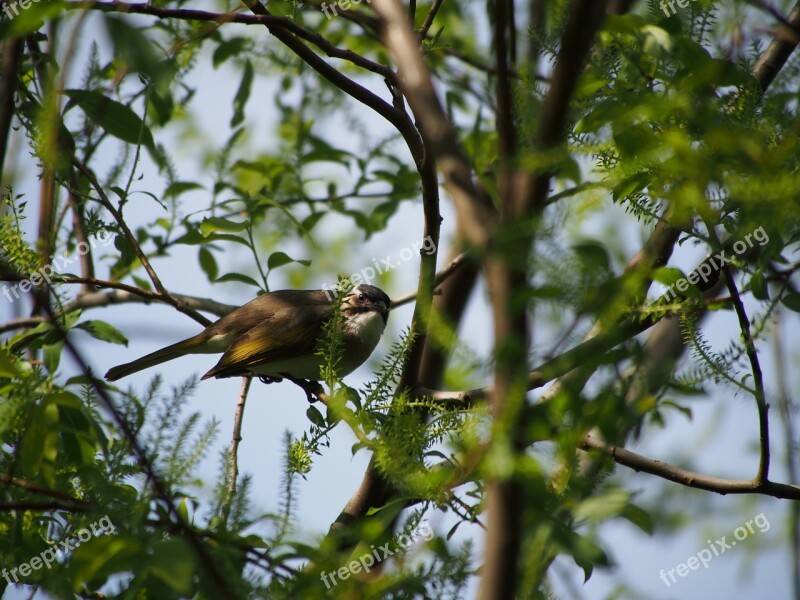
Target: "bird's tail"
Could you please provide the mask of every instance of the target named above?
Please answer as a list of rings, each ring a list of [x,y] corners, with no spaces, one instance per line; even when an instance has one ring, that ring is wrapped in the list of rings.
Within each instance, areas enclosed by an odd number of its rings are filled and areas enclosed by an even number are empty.
[[[105,379],[109,381],[115,381],[122,378],[137,372],[187,354],[206,341],[202,333],[153,352],[131,362],[127,363],[111,368],[105,375]]]

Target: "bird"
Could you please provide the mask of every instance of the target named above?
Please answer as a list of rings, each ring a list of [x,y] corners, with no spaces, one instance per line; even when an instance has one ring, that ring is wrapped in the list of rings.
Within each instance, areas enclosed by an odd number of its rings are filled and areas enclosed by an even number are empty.
[[[329,290],[280,290],[263,294],[224,316],[198,334],[127,363],[111,368],[105,375],[106,380],[115,381],[132,374],[188,354],[223,353],[217,364],[203,375],[202,379],[257,375],[267,384],[285,378],[292,380],[319,381],[324,377],[321,372],[325,359],[317,354],[324,341],[324,326],[332,316],[336,300]],[[361,283],[345,294],[341,300],[343,346],[337,376],[344,377],[365,362],[375,349],[386,327],[391,300],[379,287]]]

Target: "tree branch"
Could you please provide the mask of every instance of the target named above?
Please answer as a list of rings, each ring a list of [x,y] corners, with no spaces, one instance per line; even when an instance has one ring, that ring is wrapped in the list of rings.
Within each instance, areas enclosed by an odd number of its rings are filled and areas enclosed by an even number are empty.
[[[6,39],[2,44],[2,51],[0,55],[0,175],[2,175],[5,165],[6,153],[11,125],[14,114],[14,98],[17,82],[19,65],[23,42],[23,38]]]
[[[550,82],[550,86],[542,104],[538,131],[533,145],[537,150],[546,152],[556,147],[564,137],[566,121],[571,98],[582,70],[584,61],[598,29],[606,12],[607,0],[575,0],[571,7],[560,45],[561,49],[557,57]],[[522,183],[525,204],[530,207],[542,207],[546,202],[552,173],[548,170],[544,172],[527,174]]]
[[[753,73],[763,92],[767,89],[784,65],[798,44],[798,36],[794,33],[781,28],[766,50],[757,61],[753,69]],[[795,27],[800,26],[800,1],[793,8],[787,18],[788,23]]]
[[[383,117],[397,129],[406,142],[414,159],[418,164],[423,158],[422,144],[417,131],[405,112],[398,109],[386,102],[370,91],[347,77],[331,66],[304,44],[291,32],[274,23],[268,22],[264,24],[271,34],[284,44],[302,60],[331,83],[349,95],[372,109]],[[272,16],[266,8],[257,0],[243,0],[255,15],[262,16]]]
[[[394,72],[388,67],[375,62],[348,49],[338,48],[320,34],[304,28],[287,17],[270,15],[252,15],[235,12],[219,13],[190,9],[176,9],[159,7],[146,3],[115,2],[70,2],[65,4],[67,9],[80,9],[129,14],[140,14],[180,20],[211,22],[220,24],[233,23],[249,25],[265,25],[284,28],[299,37],[314,44],[330,57],[345,60],[390,80],[394,80]]]
[[[32,501],[21,500],[17,501],[0,501],[0,510],[7,511],[13,510],[32,511],[54,511],[61,510],[71,512],[82,512],[88,510],[89,506],[81,504],[76,504],[68,502],[56,500],[48,501]]]
[[[399,84],[420,127],[426,150],[432,153],[438,170],[445,177],[445,186],[464,222],[465,240],[477,247],[484,247],[488,240],[488,228],[496,219],[496,211],[484,202],[472,181],[472,170],[458,143],[455,131],[449,122],[433,86],[429,70],[420,53],[416,34],[411,30],[402,8],[396,0],[373,0],[373,6],[382,21],[384,39],[398,67]]]
[[[687,487],[705,490],[724,495],[729,494],[760,494],[783,499],[800,500],[800,486],[753,479],[732,480],[705,475],[677,467],[668,463],[648,458],[617,446],[612,445],[586,434],[580,446],[583,450],[597,450],[610,457],[617,463],[630,468],[638,472],[645,472]]]
[[[41,495],[49,496],[56,499],[61,500],[72,505],[81,506],[87,509],[90,505],[88,503],[60,490],[46,488],[34,483],[22,479],[5,477],[1,480],[4,486],[19,488],[29,492]]]

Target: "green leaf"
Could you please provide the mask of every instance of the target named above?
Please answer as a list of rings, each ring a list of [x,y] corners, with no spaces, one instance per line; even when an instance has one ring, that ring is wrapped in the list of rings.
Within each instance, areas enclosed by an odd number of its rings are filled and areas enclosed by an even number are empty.
[[[580,261],[588,269],[594,271],[599,270],[606,271],[610,271],[610,260],[605,246],[595,242],[590,241],[583,243],[575,244],[572,248]]]
[[[134,572],[142,569],[142,559],[145,555],[145,549],[140,538],[133,535],[127,535],[118,532],[113,535],[105,535],[93,538],[77,547],[67,564],[67,568],[70,572],[72,585],[78,589],[92,581],[102,581],[117,573]]]
[[[690,420],[692,420],[693,416],[692,410],[690,407],[684,406],[673,401],[669,400],[663,400],[658,404],[665,408],[669,408],[674,409],[680,412]]]
[[[194,245],[207,245],[213,242],[220,241],[224,241],[236,243],[243,245],[248,248],[250,247],[248,241],[238,236],[231,234],[211,232],[206,237],[198,230],[194,228],[194,225],[188,225],[187,233],[174,240],[173,244]]]
[[[305,227],[304,223],[301,223],[288,208],[277,202],[273,199],[265,196],[261,196],[260,203],[264,203],[274,207],[281,211],[282,213],[296,225],[301,234],[305,236],[313,248],[319,248],[319,247],[316,241]]]
[[[78,396],[67,391],[60,391],[50,395],[48,399],[58,405],[59,419],[59,428],[61,441],[65,454],[73,464],[82,465],[88,465],[93,463],[99,440],[97,433],[101,431],[88,412]]]
[[[769,290],[765,279],[762,272],[755,273],[750,281],[750,288],[755,298],[759,300],[769,300]]]
[[[312,262],[309,260],[299,260],[293,259],[283,252],[278,251],[271,254],[267,261],[267,268],[270,270],[292,263],[298,263],[308,267]]]
[[[70,99],[65,111],[74,105],[79,106],[90,119],[94,121],[109,134],[125,142],[136,145],[140,143],[149,149],[152,154],[156,152],[153,136],[149,129],[139,116],[130,108],[97,92],[85,90],[71,89],[64,92]]]
[[[800,293],[789,293],[781,298],[781,302],[790,310],[796,312],[800,312]]]
[[[310,232],[316,225],[327,213],[325,212],[317,212],[310,215],[303,220],[301,225],[304,231]]]
[[[575,128],[577,133],[592,133],[608,123],[614,118],[618,116],[619,108],[616,103],[610,101],[598,103],[588,114],[578,121]]]
[[[212,62],[215,69],[228,59],[241,53],[247,48],[249,42],[248,39],[241,37],[234,37],[219,44],[213,53]]]
[[[18,365],[15,364],[16,358],[12,359],[12,355],[4,348],[0,348],[0,377],[16,378],[21,375],[21,371]]]
[[[599,545],[587,537],[581,536],[576,534],[572,547],[570,548],[574,561],[583,569],[585,576],[585,581],[588,581],[593,572],[594,566],[607,566],[609,563],[608,557]]]
[[[132,278],[138,287],[144,290],[151,291],[152,289],[150,281],[146,279],[137,276],[132,274]]]
[[[153,83],[158,91],[163,91],[167,88],[177,72],[177,66],[170,60],[166,60],[154,50],[157,46],[138,28],[131,26],[129,21],[113,15],[105,15],[105,21],[106,29],[110,40],[114,46],[114,57],[124,63],[127,72],[140,73]]]
[[[649,513],[640,507],[633,504],[628,504],[621,513],[621,516],[649,535],[652,535],[654,531],[653,521]]]
[[[399,206],[399,202],[395,200],[391,200],[377,206],[372,212],[369,217],[372,231],[381,231],[386,228],[389,220],[396,212]]]
[[[242,274],[236,273],[228,273],[216,279],[215,283],[230,282],[238,282],[243,283],[254,286],[260,289],[261,287],[255,280],[248,276]]]
[[[45,21],[52,21],[65,10],[66,3],[55,0],[49,0],[43,2],[30,4],[27,9],[12,1],[3,3],[7,5],[2,9],[10,19],[3,18],[0,22],[0,40],[16,37],[23,37],[41,28]]]
[[[45,365],[49,373],[55,374],[58,369],[63,348],[63,341],[59,341],[52,344],[43,345],[43,357]]]
[[[178,505],[176,510],[179,517],[182,522],[186,524],[190,524],[188,508],[188,497],[183,497]]]
[[[210,282],[213,282],[216,278],[219,271],[217,263],[213,255],[210,250],[203,246],[201,246],[199,250],[199,262],[202,269],[206,274]]]
[[[115,344],[128,346],[128,340],[125,335],[108,323],[98,320],[90,320],[78,324],[75,328],[84,330],[92,336],[100,340]]]
[[[357,442],[353,444],[351,448],[351,452],[353,456],[359,451],[364,448],[368,447],[367,443],[363,442]]]
[[[237,232],[244,231],[247,227],[247,222],[237,222],[219,217],[210,217],[205,219],[204,219],[200,225],[200,231],[203,236],[207,237],[212,233],[217,231],[232,232]]]
[[[230,123],[231,127],[236,127],[244,121],[244,110],[251,91],[253,76],[253,68],[251,63],[248,59],[245,64],[241,82],[233,102],[234,112]]]
[[[164,197],[176,197],[187,191],[199,189],[204,189],[203,186],[195,182],[187,182],[177,181],[168,186],[164,193]]]
[[[320,427],[325,427],[326,423],[325,419],[319,410],[314,406],[309,406],[306,412],[307,416],[312,423]]]
[[[599,496],[591,497],[585,500],[578,505],[575,510],[575,516],[581,519],[587,519],[597,521],[602,521],[620,514],[628,503],[630,495],[627,491],[620,489],[615,489]]]
[[[667,286],[671,286],[679,280],[685,278],[684,273],[679,269],[671,267],[661,267],[653,271],[653,279],[657,282],[661,283]]]
[[[53,394],[45,396],[32,410],[30,422],[22,442],[20,457],[23,472],[26,477],[35,478],[41,476],[48,486],[54,487],[55,465],[58,452],[58,444],[59,440],[58,429],[59,411]]]
[[[147,95],[148,109],[147,113],[152,123],[162,126],[169,122],[173,114],[175,104],[169,89],[162,91],[154,89]]]

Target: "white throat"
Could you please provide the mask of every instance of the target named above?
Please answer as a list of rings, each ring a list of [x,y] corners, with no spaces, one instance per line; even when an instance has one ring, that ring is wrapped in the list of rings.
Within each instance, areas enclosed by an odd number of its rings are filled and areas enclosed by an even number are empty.
[[[345,325],[349,335],[357,336],[361,340],[365,347],[369,347],[370,354],[377,345],[382,335],[385,328],[385,323],[382,315],[374,311],[369,312],[358,313],[348,318]]]

